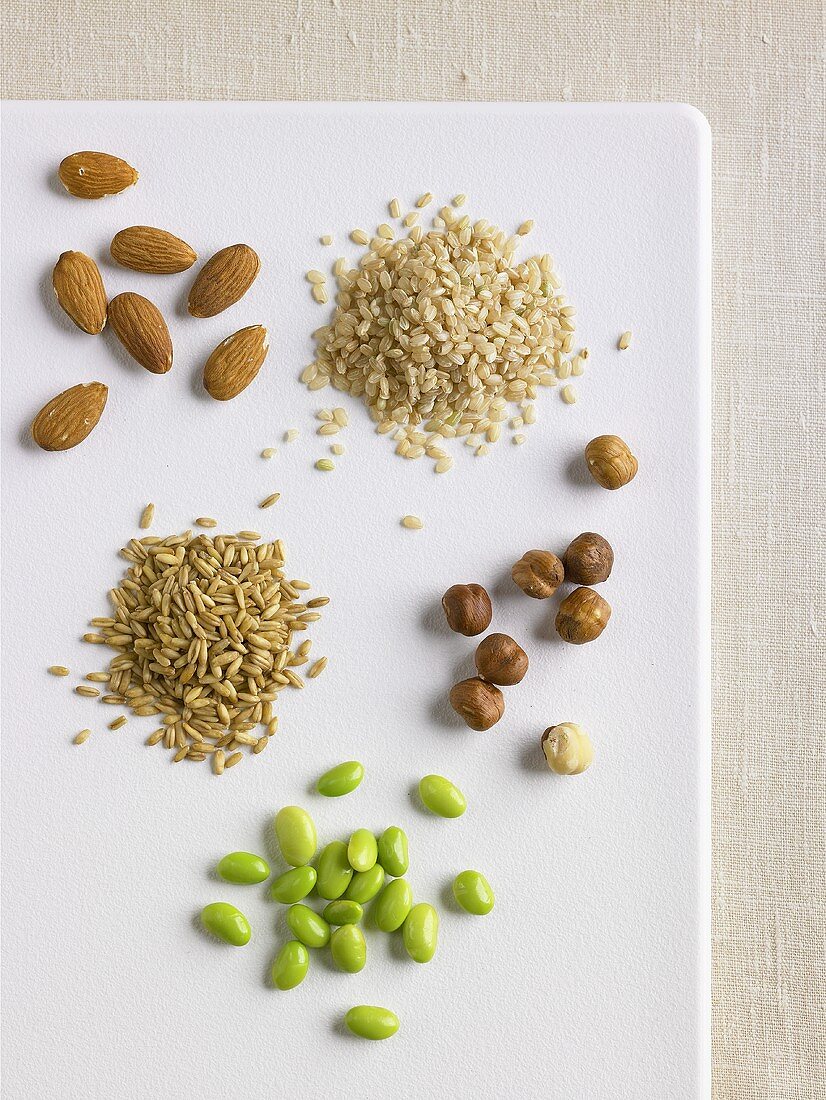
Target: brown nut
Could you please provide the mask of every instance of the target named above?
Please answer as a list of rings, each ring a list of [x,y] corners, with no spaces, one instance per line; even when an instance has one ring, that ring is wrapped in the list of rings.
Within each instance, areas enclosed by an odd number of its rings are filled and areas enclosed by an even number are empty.
[[[585,458],[589,471],[594,479],[603,487],[610,490],[615,490],[625,485],[634,478],[638,470],[638,463],[627,444],[617,435],[603,435],[591,440],[585,448]]]
[[[607,624],[612,611],[606,600],[591,588],[579,586],[560,603],[555,622],[557,631],[564,640],[573,644],[583,644],[598,638]]]
[[[528,657],[524,650],[509,635],[495,633],[486,637],[477,647],[475,655],[475,664],[480,677],[492,684],[503,686],[509,686],[519,683],[524,677],[528,669]]]
[[[497,687],[477,677],[458,682],[451,690],[449,698],[452,707],[462,718],[469,727],[477,731],[483,731],[492,727],[503,716],[505,707],[503,695]]]
[[[466,636],[475,636],[486,630],[490,624],[492,617],[492,607],[490,597],[484,588],[476,583],[465,585],[454,585],[447,590],[442,598],[442,604],[450,629]]]
[[[554,594],[564,578],[564,565],[557,556],[550,551],[530,550],[512,567],[511,573],[513,581],[528,595],[537,599],[546,599]]]
[[[606,581],[610,575],[614,560],[613,550],[608,542],[601,535],[591,532],[586,532],[581,534],[570,543],[563,557],[566,580],[581,585],[591,585]]]

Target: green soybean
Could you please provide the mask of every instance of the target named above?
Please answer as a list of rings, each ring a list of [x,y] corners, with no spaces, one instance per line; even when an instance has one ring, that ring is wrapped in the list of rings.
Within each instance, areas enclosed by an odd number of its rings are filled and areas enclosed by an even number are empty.
[[[363,909],[362,905],[352,900],[338,899],[330,902],[323,911],[324,918],[330,925],[337,925],[358,924],[363,918]]]
[[[249,942],[251,934],[250,926],[246,917],[234,906],[228,903],[219,902],[207,905],[201,912],[201,921],[206,930],[227,943],[236,946],[244,946]]]
[[[316,788],[319,793],[327,797],[339,797],[351,793],[360,785],[364,775],[364,767],[359,761],[346,761],[330,769],[319,778],[316,784]]]
[[[385,932],[393,932],[402,926],[412,907],[412,891],[408,882],[402,878],[393,880],[384,887],[375,904],[375,922],[378,928]]]
[[[256,884],[262,882],[269,877],[270,869],[266,861],[259,856],[246,852],[233,852],[223,857],[217,865],[217,873],[225,881],[236,884]]]
[[[366,961],[366,944],[364,936],[360,928],[355,924],[350,923],[340,926],[333,931],[330,942],[332,958],[340,969],[349,973],[357,973],[364,968]]]
[[[327,900],[333,900],[339,898],[344,893],[351,881],[353,874],[347,855],[347,846],[342,841],[338,840],[330,843],[322,850],[317,861],[317,875],[316,888],[319,896]]]
[[[376,839],[373,833],[365,828],[357,830],[351,835],[347,850],[349,862],[354,871],[363,872],[370,870],[377,862],[378,848]]]
[[[486,878],[480,872],[473,870],[465,870],[456,876],[453,883],[453,894],[458,904],[469,913],[477,915],[487,915],[494,906],[495,897],[492,889]]]
[[[345,1016],[345,1022],[350,1031],[356,1035],[371,1040],[382,1040],[390,1037],[397,1032],[399,1025],[398,1017],[388,1009],[376,1006],[358,1005],[350,1009]]]
[[[312,890],[316,882],[316,870],[311,865],[301,865],[293,868],[277,877],[271,885],[270,892],[273,900],[286,904],[292,904],[303,900]]]
[[[434,907],[426,903],[417,903],[409,912],[404,922],[403,929],[403,942],[410,957],[415,961],[421,963],[429,962],[435,953],[437,945],[439,921],[438,914]]]
[[[281,990],[288,990],[294,988],[304,980],[309,967],[309,952],[304,944],[295,939],[286,943],[280,951],[273,964],[272,971],[272,979],[277,988]]]
[[[288,806],[281,809],[276,816],[275,823],[276,836],[285,861],[293,866],[299,866],[309,863],[315,853],[317,845],[316,829],[312,819],[306,811],[296,806]]]
[[[409,866],[408,843],[407,836],[401,828],[394,826],[390,826],[382,834],[378,843],[378,861],[390,877],[400,877],[406,873]]]
[[[298,940],[307,947],[314,948],[320,948],[326,946],[330,939],[330,926],[324,918],[306,905],[300,904],[293,904],[287,911],[286,918],[288,926]]]
[[[424,805],[433,813],[446,818],[455,818],[461,816],[465,811],[467,807],[466,799],[460,790],[450,781],[443,776],[435,775],[427,775],[420,780],[419,787],[419,794]]]
[[[352,879],[343,896],[346,899],[365,905],[377,895],[385,883],[385,872],[381,864],[377,863],[368,871],[354,873]]]

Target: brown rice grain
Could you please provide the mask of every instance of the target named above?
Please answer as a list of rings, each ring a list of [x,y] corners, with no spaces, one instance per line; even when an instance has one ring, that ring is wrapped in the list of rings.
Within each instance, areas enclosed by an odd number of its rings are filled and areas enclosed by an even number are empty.
[[[271,494],[262,500],[259,506],[262,509],[266,509],[272,507],[280,498],[280,493],[276,492]]]
[[[145,507],[140,517],[139,524],[140,529],[145,530],[150,528],[154,517],[155,509],[154,503],[148,503]]]
[[[231,754],[225,761],[224,767],[229,768],[233,767],[243,759],[243,753],[236,751]]]
[[[328,663],[328,658],[324,656],[315,661],[307,673],[308,677],[313,679],[320,675]]]
[[[388,204],[388,209],[389,213],[392,218],[398,218],[400,215],[400,206],[398,198],[392,198]]]
[[[79,685],[74,688],[75,693],[81,696],[89,698],[96,698],[100,696],[100,690],[84,685]]]
[[[73,744],[80,745],[87,741],[91,733],[91,729],[83,729],[77,733],[73,739]]]
[[[200,517],[194,520],[194,524],[199,527],[206,529],[214,528],[218,526],[217,520],[210,517]]]
[[[115,731],[121,728],[126,724],[128,720],[125,715],[120,715],[109,724],[108,729]]]
[[[225,765],[225,752],[221,749],[216,749],[212,759],[213,759],[213,768],[214,774],[219,775],[223,773]]]
[[[401,519],[401,524],[405,529],[418,530],[423,528],[423,521],[418,516],[412,515],[406,515]]]
[[[47,672],[54,676],[61,677],[69,676],[70,670],[65,666],[58,665],[48,666]]]

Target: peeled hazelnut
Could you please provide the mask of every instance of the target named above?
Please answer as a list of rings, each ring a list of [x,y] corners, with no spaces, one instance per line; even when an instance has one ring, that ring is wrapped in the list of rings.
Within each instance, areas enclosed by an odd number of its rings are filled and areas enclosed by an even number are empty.
[[[563,723],[544,730],[541,740],[541,746],[550,770],[561,775],[575,775],[580,774],[589,767],[593,760],[593,749],[588,735],[579,725],[572,723]]]
[[[613,550],[608,542],[601,535],[591,532],[584,532],[570,543],[563,557],[566,580],[582,585],[593,585],[607,580],[610,575],[614,560]]]
[[[606,600],[591,588],[579,586],[560,603],[555,622],[557,631],[564,640],[573,644],[583,644],[596,639],[603,631],[611,615],[611,609]]]
[[[537,599],[546,599],[554,594],[564,578],[564,567],[559,558],[549,551],[537,550],[530,550],[513,566],[511,572],[513,581],[528,595]]]
[[[475,655],[476,668],[480,676],[488,682],[503,686],[518,684],[524,677],[528,669],[528,657],[524,650],[509,636],[499,633],[494,633],[485,638],[478,646]]]
[[[465,585],[454,585],[447,590],[442,598],[442,604],[450,629],[466,636],[475,636],[487,629],[492,619],[492,607],[490,597],[484,588],[476,583]]]
[[[604,488],[614,490],[624,486],[634,478],[638,470],[638,463],[628,446],[621,438],[615,435],[603,435],[591,440],[585,448],[585,458],[589,471],[594,479]]]
[[[490,728],[503,716],[505,707],[503,695],[497,687],[479,678],[475,677],[459,681],[451,690],[449,698],[452,706],[470,728],[481,732]]]

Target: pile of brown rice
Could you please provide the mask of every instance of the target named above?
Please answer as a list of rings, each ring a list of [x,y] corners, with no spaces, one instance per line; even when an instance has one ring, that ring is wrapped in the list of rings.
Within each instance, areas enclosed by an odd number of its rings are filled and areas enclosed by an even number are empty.
[[[471,438],[471,446],[497,442],[509,402],[529,411],[528,423],[533,421],[533,402],[540,386],[555,386],[559,377],[569,377],[575,309],[567,303],[550,255],[539,255],[518,263],[514,256],[522,234],[531,231],[527,221],[513,237],[483,219],[471,224],[468,215],[444,206],[427,232],[417,224],[401,239],[387,239],[386,230],[371,240],[357,267],[349,270],[341,259],[334,266],[338,287],[333,323],[315,331],[316,357],[301,376],[312,390],[330,384],[364,400],[381,433],[394,433],[399,452],[412,459],[426,454],[440,462],[439,442],[455,436]]]
[[[240,761],[242,745],[259,754],[278,725],[272,709],[282,688],[305,686],[294,669],[308,662],[309,640],[293,647],[295,636],[320,617],[317,609],[329,602],[325,596],[304,602],[303,594],[310,586],[303,581],[284,578],[285,551],[281,540],[261,544],[255,531],[213,537],[188,531],[174,537],[133,539],[120,553],[132,564],[118,587],[110,591],[113,616],[90,620],[97,632],[83,635],[91,643],[109,645],[118,651],[108,667],[108,691],[101,701],[128,706],[135,715],[163,715],[163,725],[147,740],[174,750],[174,760],[203,760],[210,756],[217,774]]]

